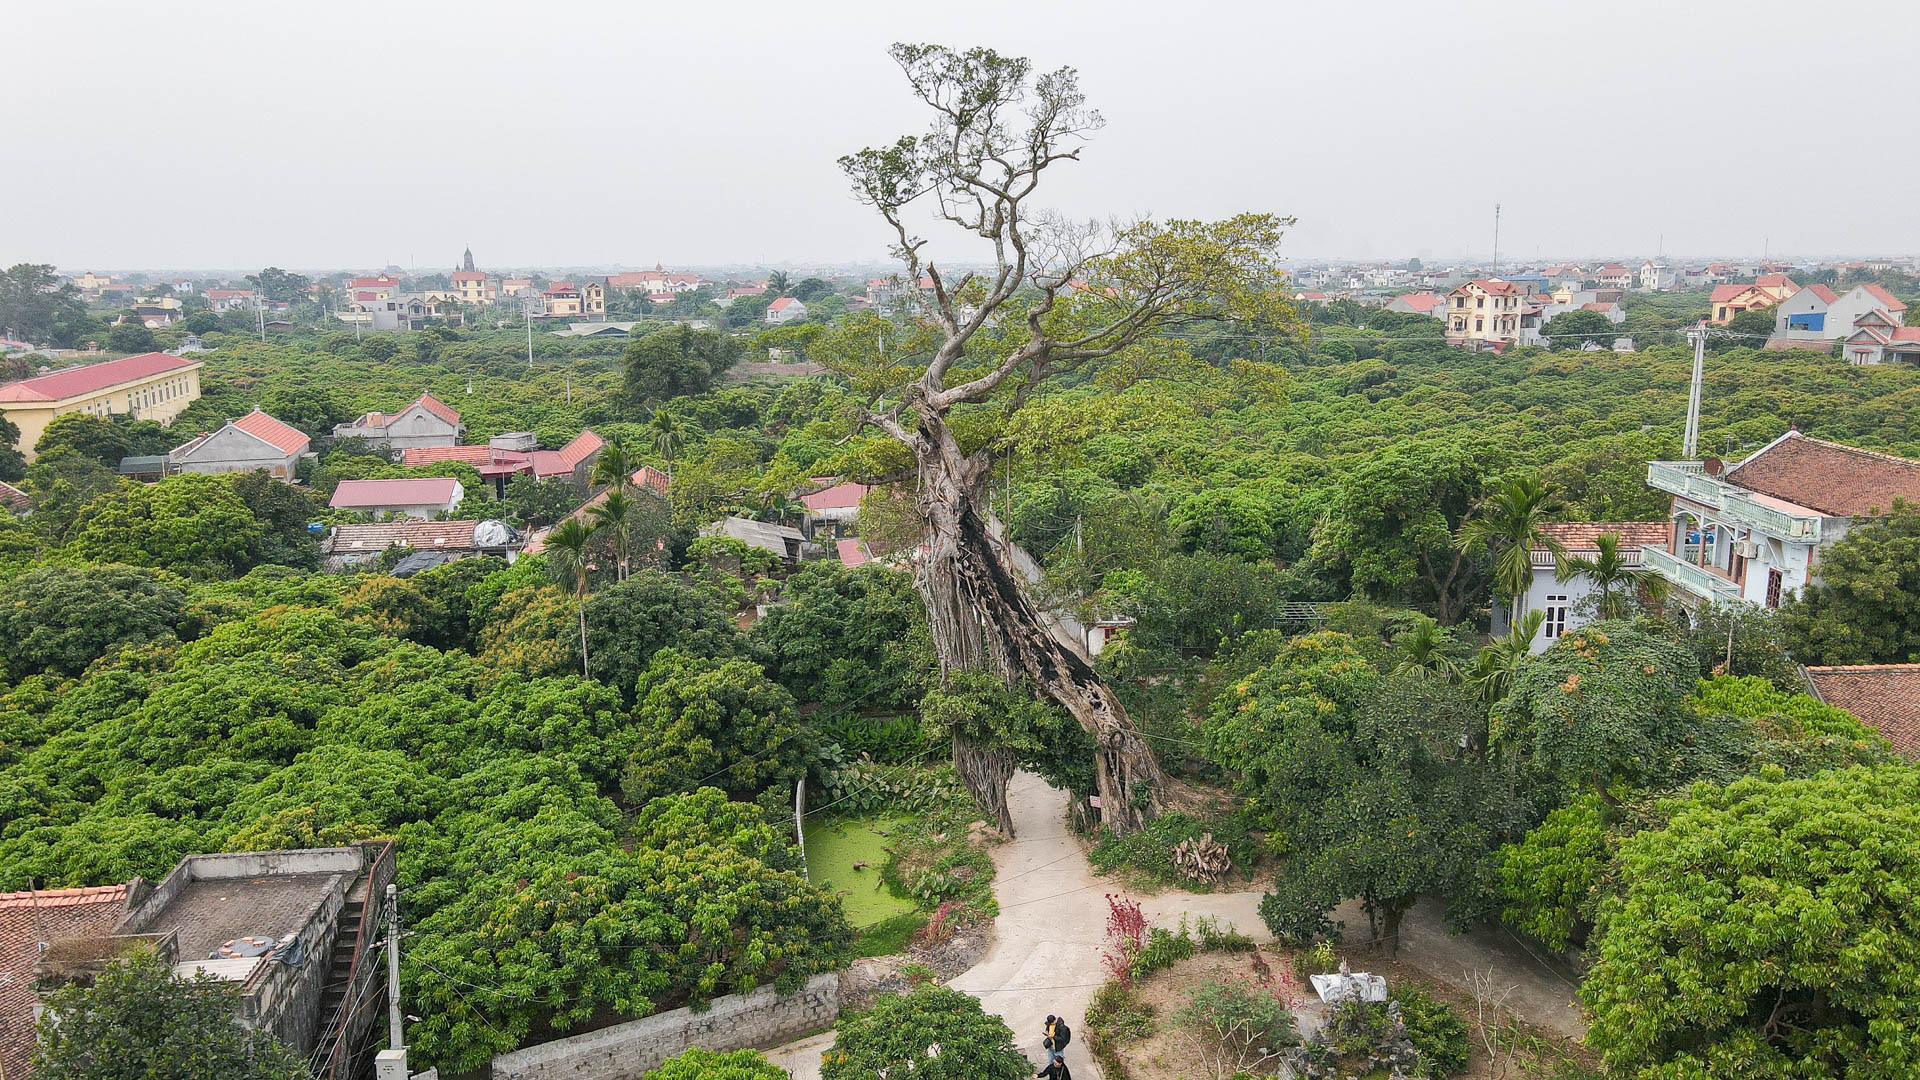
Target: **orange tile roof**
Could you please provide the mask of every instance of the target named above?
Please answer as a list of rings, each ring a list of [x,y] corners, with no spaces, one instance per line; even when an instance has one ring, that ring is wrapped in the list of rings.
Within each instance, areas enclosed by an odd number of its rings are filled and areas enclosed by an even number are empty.
[[[329,503],[332,508],[361,509],[442,505],[452,502],[458,481],[452,478],[398,478],[394,479],[353,479],[340,481]]]
[[[1809,667],[1804,670],[1816,696],[1824,702],[1847,711],[1885,736],[1898,752],[1910,758],[1920,757],[1920,664],[1899,664]]]
[[[461,414],[450,406],[440,401],[429,393],[424,393],[415,401],[429,412],[450,424],[459,425],[461,421]]]
[[[1869,283],[1862,286],[1866,291],[1882,304],[1886,310],[1895,312],[1904,311],[1907,305],[1876,283]]]
[[[291,454],[301,451],[309,445],[311,439],[306,434],[257,408],[252,412],[230,422],[235,427],[273,446],[284,453]]]
[[[0,980],[0,1076],[29,1077],[35,1029],[33,1010],[37,1000],[34,972],[41,942],[111,934],[124,916],[128,885],[115,885],[0,894],[0,971],[12,976]]]
[[[559,451],[536,450],[532,452],[531,458],[534,475],[539,478],[570,473],[587,458],[601,449],[605,444],[604,439],[590,430],[584,430]]]
[[[476,465],[493,464],[496,452],[488,445],[457,445],[438,447],[409,448],[403,449],[401,464],[409,466],[425,465],[442,461],[458,461]]]
[[[31,505],[31,497],[20,489],[4,481],[0,481],[0,505],[14,512],[20,512],[29,509]]]

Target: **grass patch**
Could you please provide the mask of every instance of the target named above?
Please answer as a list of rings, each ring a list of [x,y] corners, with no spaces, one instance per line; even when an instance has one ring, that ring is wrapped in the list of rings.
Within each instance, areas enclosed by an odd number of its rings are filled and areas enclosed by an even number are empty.
[[[927,913],[915,910],[891,917],[867,927],[857,935],[854,947],[857,958],[891,955],[905,953],[913,938],[928,921]]]
[[[868,822],[851,818],[832,818],[808,822],[804,831],[809,880],[842,896],[849,923],[857,929],[871,928],[915,912],[915,902],[896,896],[885,884],[883,871],[888,859],[890,822]]]

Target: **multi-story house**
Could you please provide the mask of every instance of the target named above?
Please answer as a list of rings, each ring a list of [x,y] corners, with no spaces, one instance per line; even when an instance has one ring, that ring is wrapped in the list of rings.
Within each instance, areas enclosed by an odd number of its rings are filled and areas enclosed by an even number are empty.
[[[775,300],[768,308],[765,314],[765,321],[770,324],[781,324],[805,318],[807,314],[807,308],[800,300],[790,297],[782,297]]]
[[[1758,276],[1751,284],[1729,284],[1716,286],[1710,295],[1709,323],[1726,326],[1736,314],[1746,311],[1772,307],[1799,290],[1799,286],[1784,273],[1769,273]]]
[[[200,395],[199,373],[203,363],[196,359],[156,351],[105,362],[59,370],[43,375],[0,385],[0,414],[19,428],[18,446],[30,462],[34,447],[54,416],[80,411],[97,416],[120,414],[167,424]]]
[[[542,293],[544,316],[551,318],[590,318],[605,315],[605,286],[597,281],[589,281],[578,287],[569,282],[555,283]]]
[[[1782,300],[1775,308],[1775,338],[1796,341],[1838,341],[1850,336],[1861,319],[1875,311],[1883,312],[1893,324],[1900,325],[1908,306],[1876,283],[1857,285],[1840,294],[1822,283],[1803,287]]]
[[[1649,261],[1644,261],[1638,272],[1638,286],[1643,291],[1671,291],[1677,287],[1679,279],[1675,269],[1663,261]]]
[[[454,271],[450,276],[452,299],[464,304],[488,304],[498,298],[496,280],[484,272],[469,270]]]
[[[206,294],[211,310],[217,314],[236,309],[252,309],[255,305],[255,292],[250,289],[210,289]]]
[[[1520,336],[1524,297],[1520,287],[1504,280],[1476,278],[1468,281],[1450,292],[1446,309],[1447,335],[1448,343],[1477,349],[1490,348],[1497,349],[1516,343]]]
[[[1628,289],[1636,283],[1637,275],[1633,270],[1619,263],[1607,263],[1598,268],[1592,277],[1600,284],[1611,288]]]
[[[1540,611],[1544,617],[1529,649],[1536,655],[1552,645],[1559,637],[1598,617],[1597,586],[1589,575],[1579,572],[1562,581],[1558,576],[1560,561],[1551,550],[1543,548],[1531,551],[1532,578],[1522,601],[1522,612]],[[1593,558],[1599,551],[1596,540],[1603,534],[1615,535],[1622,558],[1629,566],[1640,566],[1642,545],[1663,543],[1669,527],[1663,522],[1577,522],[1544,524],[1542,534],[1560,543],[1569,557]],[[1505,633],[1506,612],[1496,605],[1496,635]]]
[[[1851,363],[1863,365],[1874,365],[1891,362],[1920,363],[1920,327],[1899,325],[1886,311],[1875,310],[1856,320],[1853,332],[1845,339],[1844,354]]]
[[[1672,496],[1667,540],[1642,547],[1641,561],[1674,585],[1674,597],[1683,608],[1696,609],[1708,604],[1740,602],[1775,607],[1818,579],[1821,552],[1844,537],[1855,519],[1883,514],[1897,498],[1920,504],[1920,462],[1825,441],[1791,431],[1729,468],[1717,459],[1649,463],[1648,484]]]

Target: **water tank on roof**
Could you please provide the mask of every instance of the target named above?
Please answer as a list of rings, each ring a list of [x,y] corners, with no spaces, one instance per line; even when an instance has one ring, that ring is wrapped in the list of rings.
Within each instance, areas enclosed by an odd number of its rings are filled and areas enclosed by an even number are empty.
[[[517,540],[517,535],[512,527],[502,521],[489,519],[478,522],[475,527],[473,537],[474,546],[479,549],[491,549],[511,546]]]
[[[497,435],[489,440],[489,447],[494,450],[517,452],[530,452],[537,448],[537,436],[530,432],[511,432]]]

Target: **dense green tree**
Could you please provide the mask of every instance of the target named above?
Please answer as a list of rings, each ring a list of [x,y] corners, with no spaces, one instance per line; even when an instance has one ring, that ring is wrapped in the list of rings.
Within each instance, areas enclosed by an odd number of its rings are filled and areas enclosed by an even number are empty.
[[[790,1074],[784,1069],[771,1064],[756,1050],[739,1050],[726,1053],[697,1048],[665,1060],[641,1080],[789,1080]]]
[[[98,499],[86,508],[72,549],[86,559],[168,568],[191,576],[233,576],[255,564],[266,531],[234,489],[229,477],[182,473],[153,484],[126,487]]]
[[[0,640],[8,643],[0,653],[0,669],[14,681],[41,672],[77,677],[94,660],[121,646],[136,645],[170,636],[185,616],[185,596],[181,589],[153,571],[129,566],[110,565],[86,567],[53,566],[31,571],[8,582],[0,606]]]
[[[1616,781],[1638,783],[1659,776],[1671,767],[1671,755],[1690,737],[1691,727],[1684,703],[1695,687],[1701,673],[1687,648],[1626,623],[1599,621],[1563,635],[1550,648],[1517,668],[1507,697],[1497,707],[1502,735],[1527,762],[1571,785],[1585,787],[1610,800]]]
[[[24,477],[26,465],[24,455],[18,444],[22,434],[18,427],[4,416],[0,416],[0,482],[17,483]]]
[[[1550,318],[1542,329],[1542,334],[1547,338],[1553,351],[1581,350],[1592,344],[1604,348],[1610,348],[1616,335],[1622,330],[1600,312],[1580,309],[1563,312]]]
[[[717,378],[739,359],[741,347],[737,339],[712,331],[698,331],[682,325],[656,331],[633,341],[623,355],[626,373],[625,390],[629,400],[637,403],[663,401],[687,395],[705,393]]]
[[[247,506],[263,529],[257,562],[306,569],[318,567],[318,540],[308,526],[320,518],[325,507],[312,490],[273,478],[262,469],[244,473],[232,474],[230,478],[234,492]]]
[[[123,458],[134,453],[132,436],[125,418],[98,416],[83,411],[56,416],[47,424],[34,448],[36,455],[49,455],[62,450],[69,451],[91,459],[111,468],[117,468]]]
[[[241,993],[235,984],[202,972],[191,980],[175,974],[163,961],[149,955],[111,962],[91,987],[71,984],[55,992],[41,1021],[33,1061],[33,1075],[44,1080],[123,1080],[132,1076],[150,1080],[305,1080],[310,1074],[297,1053],[269,1035],[248,1033],[234,1017]]]
[[[246,280],[258,293],[261,298],[266,300],[288,302],[308,300],[308,288],[311,282],[306,276],[284,270],[277,267],[266,267],[257,274],[247,275]]]
[[[822,1056],[821,1080],[877,1080],[906,1073],[918,1080],[1021,1080],[1032,1066],[1014,1046],[1012,1032],[1000,1018],[986,1013],[976,997],[939,985],[924,983],[905,993],[881,995],[869,1011],[841,1019],[834,1046]]]
[[[18,263],[0,273],[0,333],[37,344],[48,344],[64,348],[78,347],[83,341],[83,335],[100,332],[98,322],[88,316],[77,288],[71,283],[61,283],[51,264]]]
[[[1598,957],[1580,991],[1595,1016],[1588,1037],[1616,1074],[1644,1077],[1902,1077],[1920,1071],[1920,1052],[1909,1020],[1920,1006],[1920,940],[1908,916],[1920,873],[1920,773],[1903,765],[1824,772],[1804,779],[1753,776],[1723,788],[1698,785],[1665,826],[1627,840],[1619,853],[1620,894],[1599,906]]]
[[[1228,688],[1213,700],[1203,731],[1220,762],[1239,772],[1241,791],[1251,797],[1292,853],[1260,906],[1262,917],[1276,934],[1302,942],[1334,930],[1327,913],[1347,898],[1359,896],[1377,940],[1397,950],[1400,919],[1421,893],[1437,892],[1465,905],[1479,903],[1482,860],[1520,821],[1519,807],[1504,795],[1496,774],[1459,753],[1460,743],[1478,717],[1468,692],[1426,672],[1383,676],[1345,634],[1323,631],[1290,640],[1268,666]]]
[[[1791,651],[1803,664],[1864,664],[1920,661],[1920,508],[1897,499],[1885,516],[1855,522],[1844,538],[1822,550],[1819,565],[1821,583],[1803,590],[1803,595],[1785,608],[1784,619]]]
[[[751,643],[769,656],[771,673],[801,699],[835,711],[912,709],[925,693],[937,665],[926,626],[924,606],[908,574],[871,564],[855,569],[824,561],[807,564],[784,583],[780,602],[752,627]]]
[[[1342,478],[1315,536],[1316,552],[1343,571],[1356,593],[1373,599],[1428,604],[1442,624],[1451,624],[1466,615],[1472,597],[1485,579],[1472,553],[1455,545],[1454,535],[1473,510],[1491,476],[1498,454],[1458,441],[1431,441],[1416,443],[1398,443],[1360,463]]]
[[[616,688],[631,701],[638,681],[649,669],[655,653],[664,648],[676,648],[694,656],[728,656],[738,651],[737,632],[725,613],[711,597],[677,577],[656,569],[645,569],[619,583],[601,589],[583,602],[587,646],[593,658],[593,676]]]
[[[1767,309],[1754,309],[1736,313],[1728,320],[1725,329],[1729,334],[1741,335],[1731,340],[1736,345],[1757,347],[1773,334],[1775,325],[1775,313]]]
[[[1524,599],[1533,579],[1533,551],[1543,550],[1556,559],[1565,554],[1564,546],[1546,529],[1546,513],[1556,491],[1534,474],[1508,478],[1485,497],[1456,529],[1456,542],[1462,550],[1478,550],[1488,555],[1496,595],[1508,599],[1508,626],[1517,623],[1523,612]]]
[[[659,650],[638,680],[633,720],[639,736],[621,783],[628,804],[639,806],[662,794],[711,784],[739,798],[751,798],[778,782],[790,782],[802,774],[812,749],[803,735],[795,702],[788,692],[767,678],[763,670],[750,660],[702,658],[671,647]]]
[[[129,317],[109,328],[104,345],[108,351],[126,353],[142,353],[154,351],[159,347],[154,332],[136,318]]]

